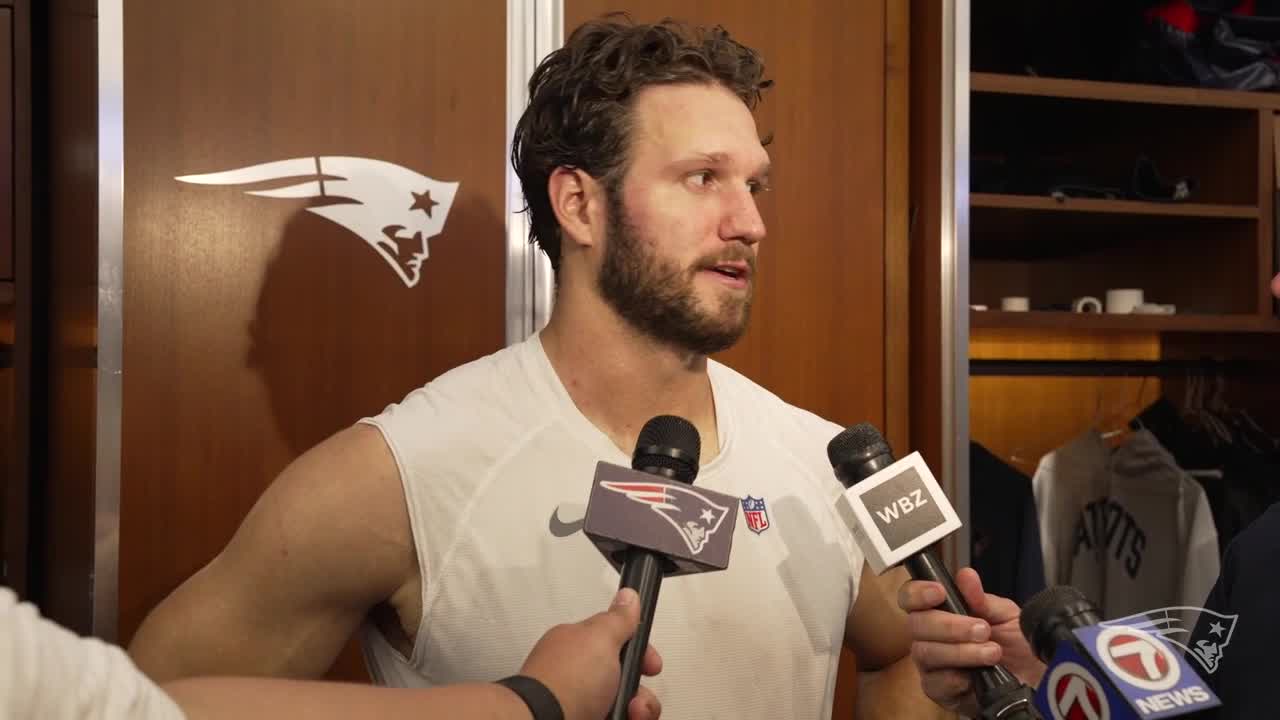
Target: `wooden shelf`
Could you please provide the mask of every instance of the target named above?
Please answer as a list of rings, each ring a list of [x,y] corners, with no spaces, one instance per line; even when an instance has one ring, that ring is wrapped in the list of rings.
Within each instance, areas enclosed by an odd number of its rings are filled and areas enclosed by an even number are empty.
[[[1043,196],[972,193],[970,197],[970,207],[1032,211],[1088,213],[1155,216],[1239,219],[1258,219],[1259,211],[1256,206],[1238,205],[1221,205],[1182,203],[1167,203],[1121,200],[1078,198],[1067,198],[1060,201],[1051,197]]]
[[[1108,359],[974,358],[970,357],[970,376],[1025,377],[1144,377],[1214,373],[1237,377],[1246,375],[1268,377],[1274,376],[1275,370],[1272,364],[1240,361],[1221,361],[1209,359],[1190,360],[1161,359],[1157,360]]]
[[[1172,315],[1168,316],[1136,314],[1087,314],[1064,312],[1012,312],[990,310],[969,312],[971,328],[1011,328],[1057,330],[1119,331],[1142,332],[1251,333],[1280,333],[1280,318],[1252,315]]]
[[[1024,95],[1117,102],[1250,109],[1280,109],[1280,93],[1249,92],[1183,87],[1118,83],[974,72],[970,76],[970,92]]]

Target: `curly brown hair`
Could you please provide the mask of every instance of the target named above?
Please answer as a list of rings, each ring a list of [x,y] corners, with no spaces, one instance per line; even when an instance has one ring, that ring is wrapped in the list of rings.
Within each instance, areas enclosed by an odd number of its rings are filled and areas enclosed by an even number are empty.
[[[528,86],[530,100],[515,129],[511,154],[512,165],[520,179],[531,223],[530,237],[547,255],[558,278],[561,256],[561,231],[551,205],[547,182],[557,167],[580,169],[602,182],[607,192],[616,193],[626,172],[632,119],[630,107],[637,93],[646,86],[689,83],[720,84],[737,95],[752,110],[773,81],[764,79],[764,64],[758,53],[733,39],[723,27],[692,28],[669,18],[654,24],[636,24],[625,14],[615,13],[579,26],[561,48],[549,54],[533,73]]]

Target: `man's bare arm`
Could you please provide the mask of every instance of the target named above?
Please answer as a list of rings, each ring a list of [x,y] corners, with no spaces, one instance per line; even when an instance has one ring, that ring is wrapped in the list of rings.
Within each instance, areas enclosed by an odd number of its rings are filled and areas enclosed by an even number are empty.
[[[858,659],[859,680],[855,716],[859,718],[947,718],[954,717],[926,697],[921,686],[920,676],[910,657],[911,642],[907,614],[898,607],[896,600],[898,589],[910,578],[904,568],[895,568],[878,577],[864,564],[858,597],[846,623],[845,641]]]
[[[374,717],[380,720],[439,718],[454,720],[523,720],[531,717],[529,709],[514,691],[493,683],[466,683],[426,689],[379,688],[357,684],[253,678],[218,677],[186,679],[165,685],[164,689],[190,720],[272,720],[285,717],[300,717],[315,720]],[[538,680],[552,693],[562,708],[565,720],[597,720],[607,715],[618,689],[621,647],[633,634],[641,616],[637,594],[630,589],[619,592],[609,609],[577,623],[554,626],[539,639],[518,673]],[[628,707],[628,720],[658,720],[662,704],[650,689],[642,685]],[[651,645],[643,658],[642,672],[649,677],[661,671],[661,657]]]
[[[224,550],[153,610],[134,636],[129,651],[135,662],[151,677],[160,682],[198,675],[265,675],[306,678],[322,676],[370,609],[417,579],[416,559],[403,491],[394,460],[378,429],[360,424],[335,434],[291,463],[258,500]]]
[[[532,717],[522,700],[512,691],[494,683],[468,683],[425,689],[383,688],[357,684],[254,678],[185,678],[165,686],[165,690],[181,707],[188,720],[263,720],[288,717],[324,718],[451,718],[455,720],[521,720]]]

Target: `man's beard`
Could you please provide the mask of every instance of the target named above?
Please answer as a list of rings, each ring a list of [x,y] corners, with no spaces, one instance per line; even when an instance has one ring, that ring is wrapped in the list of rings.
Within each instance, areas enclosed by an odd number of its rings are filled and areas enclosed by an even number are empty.
[[[598,285],[603,297],[623,319],[644,334],[658,341],[701,355],[708,355],[728,349],[739,340],[747,326],[753,294],[753,284],[742,294],[724,293],[714,311],[706,311],[700,305],[694,284],[698,272],[719,262],[744,261],[751,267],[750,281],[754,282],[755,258],[746,247],[740,244],[730,246],[723,252],[701,258],[689,268],[678,267],[675,263],[660,259],[641,238],[622,206],[619,191],[607,192],[610,223],[602,267],[598,277]]]

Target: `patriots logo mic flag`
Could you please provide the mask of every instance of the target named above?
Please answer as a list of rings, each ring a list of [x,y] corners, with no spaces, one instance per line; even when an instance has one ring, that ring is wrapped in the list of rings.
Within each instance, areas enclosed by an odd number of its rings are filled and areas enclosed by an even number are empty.
[[[637,482],[602,482],[601,486],[612,491],[622,493],[632,500],[648,505],[670,523],[681,535],[689,549],[695,555],[701,552],[709,538],[716,532],[727,513],[729,508],[716,504],[699,492],[682,485],[669,485],[648,481],[643,483]]]
[[[582,530],[614,568],[620,570],[623,551],[630,547],[637,547],[656,552],[667,557],[674,565],[668,576],[727,569],[736,524],[738,499],[723,493],[606,462],[598,462]]]
[[[1234,632],[1238,615],[1226,615],[1207,608],[1191,606],[1170,606],[1101,622],[1105,626],[1127,626],[1144,630],[1181,649],[1186,656],[1194,660],[1208,674],[1215,673]]]
[[[274,161],[220,172],[179,176],[174,179],[184,183],[204,185],[246,185],[272,182],[283,185],[269,189],[245,190],[245,194],[273,198],[324,198],[330,203],[305,208],[308,212],[321,216],[347,229],[379,254],[407,287],[414,288],[420,280],[422,263],[428,256],[428,239],[441,233],[459,187],[458,182],[442,182],[390,162],[362,157],[316,156]]]

